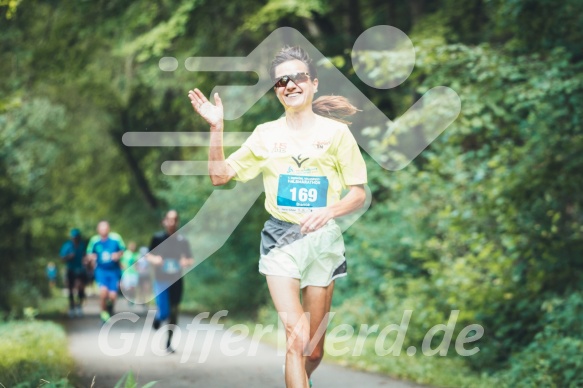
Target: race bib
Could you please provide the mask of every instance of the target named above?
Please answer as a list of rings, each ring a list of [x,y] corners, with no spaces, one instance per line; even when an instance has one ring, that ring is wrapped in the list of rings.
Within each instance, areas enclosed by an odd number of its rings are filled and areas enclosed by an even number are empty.
[[[180,270],[180,266],[177,259],[169,258],[165,258],[163,264],[163,272],[167,274],[175,274],[179,272]]]
[[[309,176],[282,174],[279,178],[278,186],[277,205],[279,209],[294,212],[308,212],[315,208],[325,207],[327,204],[328,178],[324,176]]]
[[[103,251],[101,257],[101,261],[104,263],[110,262],[112,260],[111,255],[111,253],[107,251]]]

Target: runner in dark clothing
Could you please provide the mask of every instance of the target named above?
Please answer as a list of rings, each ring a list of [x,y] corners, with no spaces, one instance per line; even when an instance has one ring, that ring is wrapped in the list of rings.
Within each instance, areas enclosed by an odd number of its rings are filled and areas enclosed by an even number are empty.
[[[194,264],[189,243],[184,237],[176,232],[179,225],[178,213],[174,210],[170,210],[166,214],[162,222],[165,230],[157,233],[151,238],[150,249],[151,253],[147,256],[149,261],[154,267],[155,278],[154,287],[158,309],[154,323],[154,328],[158,329],[162,321],[167,319],[172,326],[177,323],[179,308],[183,292],[182,270]],[[173,330],[168,331],[167,350],[173,352],[171,345]]]

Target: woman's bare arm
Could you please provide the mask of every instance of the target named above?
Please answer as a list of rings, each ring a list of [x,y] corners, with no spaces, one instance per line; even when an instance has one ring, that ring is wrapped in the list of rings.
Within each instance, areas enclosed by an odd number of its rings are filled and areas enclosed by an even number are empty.
[[[217,92],[214,96],[215,105],[211,104],[199,89],[195,88],[194,90],[190,90],[188,94],[194,109],[199,115],[209,123],[210,127],[210,143],[208,167],[209,173],[212,183],[216,186],[223,185],[229,182],[236,174],[235,170],[225,162],[223,146],[223,104]]]

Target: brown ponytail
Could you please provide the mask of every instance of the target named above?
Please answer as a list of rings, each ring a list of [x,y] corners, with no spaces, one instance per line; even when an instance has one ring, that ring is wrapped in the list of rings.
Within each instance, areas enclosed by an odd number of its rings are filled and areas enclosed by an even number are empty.
[[[347,98],[340,96],[322,96],[313,101],[312,106],[313,110],[316,114],[348,124],[351,123],[343,118],[353,115],[360,110],[350,103]],[[294,60],[298,60],[304,63],[308,68],[309,73],[312,79],[317,78],[317,70],[307,52],[298,46],[286,46],[276,55],[271,64],[270,73],[271,78],[275,81],[275,68],[279,65],[288,61]]]
[[[328,118],[348,124],[352,123],[344,119],[345,117],[353,115],[360,110],[351,104],[347,98],[340,96],[328,95],[330,96],[322,96],[312,102],[312,108],[315,113]]]

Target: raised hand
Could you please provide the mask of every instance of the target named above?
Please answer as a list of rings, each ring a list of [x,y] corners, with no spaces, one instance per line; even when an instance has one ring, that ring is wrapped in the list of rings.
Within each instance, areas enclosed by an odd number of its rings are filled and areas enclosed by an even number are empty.
[[[208,122],[212,129],[222,129],[223,121],[223,104],[217,92],[214,96],[215,105],[209,102],[202,92],[197,88],[189,91],[188,96],[195,111],[204,119]]]

